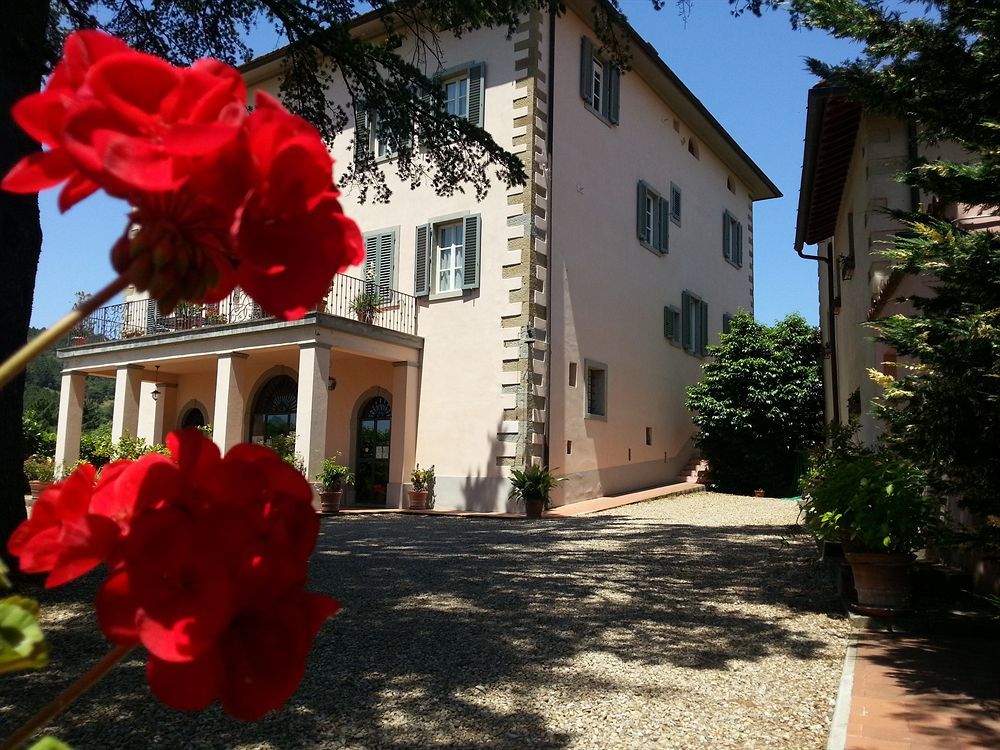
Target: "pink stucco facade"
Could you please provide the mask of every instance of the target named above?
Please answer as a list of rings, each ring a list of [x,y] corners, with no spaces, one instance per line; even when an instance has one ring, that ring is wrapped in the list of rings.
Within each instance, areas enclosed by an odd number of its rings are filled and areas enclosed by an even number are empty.
[[[481,30],[457,38],[442,36],[442,70],[457,70],[474,63],[483,69],[483,124],[499,144],[523,156],[530,182],[510,189],[497,181],[481,203],[470,194],[436,195],[429,185],[411,191],[385,163],[392,200],[387,204],[361,203],[351,185],[344,185],[343,207],[365,232],[391,239],[391,286],[413,310],[413,329],[379,320],[370,324],[350,319],[331,294],[327,307],[297,325],[257,319],[74,347],[62,353],[66,374],[63,434],[73,436],[73,379],[83,375],[116,376],[130,367],[142,383],[137,397],[123,386],[120,428],[158,441],[194,407],[205,412],[220,445],[249,437],[256,401],[270,378],[283,373],[299,383],[297,444],[311,474],[325,456],[339,452],[348,466],[357,464],[361,412],[377,397],[392,407],[387,505],[400,504],[414,463],[436,466],[436,508],[506,511],[509,469],[527,462],[545,462],[567,479],[554,501],[561,503],[670,483],[692,454],[690,416],[683,405],[685,387],[698,379],[704,356],[665,334],[665,311],[695,300],[701,345],[717,342],[725,315],[753,309],[753,202],[777,196],[777,189],[638,36],[632,70],[621,76],[616,123],[586,104],[581,91],[581,39],[595,37],[586,3],[569,2],[568,12],[553,23],[544,13],[531,14],[509,40],[502,30]],[[479,283],[465,290],[419,292],[416,264],[419,227],[478,227]],[[637,201],[639,184],[680,213],[642,240]],[[277,89],[278,61],[249,67],[246,76],[251,88]],[[338,164],[350,163],[354,132],[350,127],[332,147]],[[723,255],[724,224],[739,228],[740,255]],[[63,440],[62,459],[73,458],[72,440]],[[343,102],[347,92],[334,87],[330,99]],[[362,267],[345,270],[345,275],[363,279]]]

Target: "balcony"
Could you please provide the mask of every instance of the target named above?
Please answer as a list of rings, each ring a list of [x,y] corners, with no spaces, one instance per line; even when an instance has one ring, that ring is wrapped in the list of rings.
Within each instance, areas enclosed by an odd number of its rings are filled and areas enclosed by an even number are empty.
[[[141,299],[100,308],[79,326],[77,334],[70,342],[71,347],[88,343],[118,341],[180,331],[189,331],[272,318],[243,291],[237,288],[232,294],[215,304],[199,304],[183,303],[168,315],[162,315],[155,300]],[[401,333],[415,335],[417,309],[414,297],[373,281],[337,274],[324,301],[315,310]]]

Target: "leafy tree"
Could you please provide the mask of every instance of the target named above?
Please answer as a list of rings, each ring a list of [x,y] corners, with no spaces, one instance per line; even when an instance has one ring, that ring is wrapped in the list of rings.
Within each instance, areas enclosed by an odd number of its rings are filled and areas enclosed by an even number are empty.
[[[983,0],[933,0],[920,3],[932,12],[913,19],[877,3],[850,0],[796,1],[805,20],[838,36],[856,39],[864,45],[862,57],[835,66],[809,60],[810,69],[827,81],[847,87],[851,97],[869,109],[915,123],[921,141],[955,141],[969,153],[964,163],[916,161],[900,177],[902,182],[937,195],[928,211],[896,214],[910,230],[885,252],[900,271],[933,277],[934,294],[911,298],[917,314],[911,317],[898,316],[877,322],[880,340],[894,347],[900,356],[918,359],[917,367],[900,368],[896,379],[882,379],[887,391],[876,409],[889,425],[888,442],[927,471],[932,485],[942,495],[959,495],[968,508],[994,518],[993,540],[1000,543],[1000,455],[996,452],[1000,441],[1000,236],[994,231],[968,232],[941,218],[941,207],[954,203],[975,207],[974,212],[987,213],[1000,207],[1000,87],[994,84],[1000,77],[1000,4]]]
[[[731,320],[730,332],[722,334],[719,345],[709,349],[713,359],[704,364],[702,380],[688,389],[687,407],[695,413],[693,419],[699,430],[694,442],[710,465],[712,481],[721,490],[743,494],[762,488],[770,495],[790,495],[795,488],[803,454],[823,440],[823,395],[820,364],[823,350],[818,331],[797,314],[792,314],[772,327],[757,322],[745,311]]]

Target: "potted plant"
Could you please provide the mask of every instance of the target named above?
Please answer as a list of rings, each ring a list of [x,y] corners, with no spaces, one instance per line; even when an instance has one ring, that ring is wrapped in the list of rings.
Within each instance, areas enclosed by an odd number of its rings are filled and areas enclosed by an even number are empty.
[[[551,473],[547,467],[535,466],[528,466],[523,470],[513,469],[511,475],[511,483],[512,487],[509,494],[510,499],[525,502],[526,517],[538,519],[542,517],[543,510],[548,509],[549,495],[559,482],[564,481],[564,477],[557,477]]]
[[[350,304],[350,310],[355,313],[356,317],[360,322],[369,324],[373,323],[375,316],[379,311],[380,307],[380,297],[376,287],[366,284],[365,290],[358,295]]]
[[[27,458],[23,465],[25,475],[28,480],[32,499],[36,500],[42,491],[51,485],[54,480],[54,459],[45,456],[33,455]]]
[[[339,463],[340,452],[325,459],[316,478],[320,486],[320,493],[321,509],[323,513],[336,513],[340,510],[344,486],[354,484],[354,475],[349,468]]]
[[[939,503],[925,494],[925,479],[919,468],[881,448],[875,449],[844,443],[814,459],[802,481],[804,498],[803,509],[806,526],[821,540],[835,540],[843,543],[846,558],[851,567],[858,599],[855,609],[863,614],[884,615],[897,613],[908,609],[911,595],[910,569],[914,552],[921,548],[939,524]]]
[[[435,478],[435,470],[433,465],[426,469],[422,469],[421,469],[418,463],[411,473],[411,488],[408,492],[408,508],[412,510],[420,510],[427,509],[429,505],[428,501]]]

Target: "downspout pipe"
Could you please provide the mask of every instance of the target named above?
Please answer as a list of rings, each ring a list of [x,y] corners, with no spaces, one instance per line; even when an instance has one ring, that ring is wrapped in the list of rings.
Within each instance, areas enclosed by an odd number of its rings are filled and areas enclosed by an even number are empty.
[[[805,260],[812,260],[826,264],[827,293],[828,297],[828,339],[831,365],[832,421],[839,425],[841,420],[839,393],[839,385],[836,334],[836,315],[833,301],[835,294],[835,281],[834,277],[835,269],[832,258],[818,254],[814,255],[804,253],[801,245],[796,244],[795,250],[799,257]],[[832,241],[828,246],[832,257]]]

